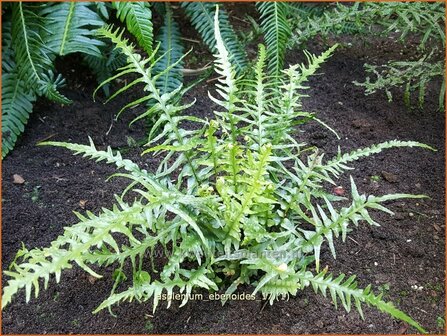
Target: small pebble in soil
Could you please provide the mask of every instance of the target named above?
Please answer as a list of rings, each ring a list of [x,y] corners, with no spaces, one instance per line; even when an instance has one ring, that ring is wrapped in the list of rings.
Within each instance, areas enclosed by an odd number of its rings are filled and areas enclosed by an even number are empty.
[[[389,182],[391,183],[395,183],[398,182],[398,176],[392,173],[386,172],[387,171],[382,171],[381,173],[384,179]]]
[[[26,181],[24,179],[21,175],[15,174],[13,176],[13,183],[16,184],[22,184]]]

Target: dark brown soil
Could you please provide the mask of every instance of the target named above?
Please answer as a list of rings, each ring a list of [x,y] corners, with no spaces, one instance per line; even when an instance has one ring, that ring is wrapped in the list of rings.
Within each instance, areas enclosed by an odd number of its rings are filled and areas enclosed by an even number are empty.
[[[383,226],[371,227],[364,223],[351,233],[345,244],[338,242],[336,260],[324,249],[321,263],[335,273],[357,274],[361,285],[373,284],[376,291],[384,290],[386,298],[417,320],[432,333],[444,333],[438,319],[445,317],[445,260],[444,173],[445,114],[437,111],[437,84],[429,88],[424,110],[409,111],[404,105],[397,90],[394,102],[388,103],[383,93],[365,97],[361,88],[354,86],[351,81],[364,79],[363,62],[380,62],[398,58],[400,46],[384,40],[375,40],[366,45],[352,41],[353,47],[339,49],[310,82],[309,98],[305,98],[305,109],[317,113],[318,117],[339,132],[340,141],[328,130],[315,123],[309,123],[300,129],[299,139],[322,148],[331,157],[340,145],[343,152],[392,139],[420,141],[437,148],[437,152],[419,149],[390,150],[357,163],[351,173],[361,192],[369,194],[406,193],[427,194],[430,198],[389,203],[389,208],[396,212],[394,217],[377,213],[373,216]],[[28,248],[45,246],[63,232],[63,227],[75,223],[76,218],[72,211],[98,211],[113,204],[113,194],[121,191],[127,182],[119,179],[104,180],[115,171],[112,167],[75,156],[63,149],[36,146],[37,142],[46,139],[87,144],[87,136],[91,136],[98,147],[127,147],[122,155],[139,163],[147,169],[152,169],[155,161],[148,156],[141,157],[139,148],[128,148],[128,139],[141,140],[145,135],[145,124],[141,123],[128,127],[128,122],[142,111],[137,109],[124,114],[122,119],[114,122],[113,115],[133,97],[127,94],[110,103],[93,102],[91,97],[95,84],[89,73],[70,58],[60,66],[68,78],[69,87],[64,91],[74,101],[73,105],[62,107],[42,101],[37,105],[25,132],[12,153],[3,161],[2,220],[2,263],[5,270],[23,241]],[[285,334],[324,333],[413,333],[404,324],[370,308],[364,309],[366,319],[362,321],[356,311],[347,313],[340,308],[336,310],[329,300],[307,289],[288,300],[265,306],[259,301],[231,301],[222,307],[217,301],[191,301],[181,309],[176,303],[169,311],[162,306],[152,315],[151,303],[126,303],[114,308],[115,317],[104,311],[96,315],[90,314],[111,290],[110,270],[106,270],[104,279],[94,281],[78,268],[74,267],[62,275],[62,282],[57,284],[52,280],[49,289],[25,305],[23,292],[3,312],[2,332],[6,334],[39,333],[137,334],[152,333],[281,333]],[[190,113],[203,116],[212,113],[206,93],[210,86],[199,85],[187,95],[199,99]],[[301,62],[303,58],[301,51],[290,51],[288,58],[289,63]],[[12,184],[13,174],[20,174],[27,181],[22,185]],[[309,48],[314,52],[322,51],[325,47],[316,42]],[[339,182],[342,187],[349,189],[348,174]],[[133,99],[142,94],[134,90]]]

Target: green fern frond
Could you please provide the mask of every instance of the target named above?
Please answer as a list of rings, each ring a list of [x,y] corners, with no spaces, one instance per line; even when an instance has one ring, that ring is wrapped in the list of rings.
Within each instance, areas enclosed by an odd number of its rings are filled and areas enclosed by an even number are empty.
[[[363,319],[362,302],[377,308],[381,311],[389,314],[394,317],[403,321],[414,327],[420,332],[427,333],[422,327],[409,316],[395,307],[392,303],[382,300],[382,293],[376,296],[371,289],[371,284],[364,289],[358,288],[355,279],[355,275],[351,276],[346,280],[344,273],[334,279],[333,276],[324,271],[314,276],[310,271],[305,271],[300,274],[302,285],[307,286],[311,284],[315,292],[321,292],[325,297],[327,294],[328,289],[333,303],[337,308],[337,302],[340,301],[348,313],[351,309],[351,302],[353,301],[360,315]]]
[[[188,301],[193,289],[196,288],[212,289],[217,290],[217,286],[208,276],[209,270],[204,267],[198,268],[200,269],[190,271],[182,270],[181,276],[187,280],[184,280],[178,276],[175,279],[164,282],[156,281],[151,282],[149,281],[142,283],[138,283],[134,286],[121,293],[112,295],[102,303],[93,313],[96,313],[122,301],[131,301],[135,299],[140,302],[143,302],[153,298],[153,311],[155,312],[163,293],[166,292],[168,307],[171,306],[174,289],[178,287],[178,291],[183,295],[181,306],[185,305]]]
[[[161,27],[156,39],[160,46],[158,50],[158,57],[161,57],[154,67],[154,74],[160,73],[173,64],[177,64],[157,79],[157,87],[162,94],[173,91],[182,85],[182,76],[183,78],[182,68],[183,64],[182,60],[183,54],[183,46],[180,37],[181,37],[178,24],[174,21],[172,11],[170,4],[165,3],[164,18],[163,26]]]
[[[207,46],[208,46],[212,53],[216,53],[215,28],[215,14],[216,4],[208,2],[182,2],[181,5],[187,15],[190,19],[192,24],[199,33]],[[248,63],[246,54],[233,29],[229,21],[228,15],[222,8],[219,12],[219,20],[218,24],[223,44],[228,52],[231,63],[234,64],[237,72],[239,74],[246,69]]]
[[[369,147],[364,148],[355,150],[349,153],[342,154],[339,152],[337,156],[326,163],[316,167],[316,170],[320,172],[329,178],[329,174],[333,175],[334,177],[338,177],[345,170],[353,169],[346,165],[349,163],[371,155],[379,153],[383,150],[386,149],[402,147],[418,147],[427,149],[435,151],[435,149],[425,144],[413,141],[392,140],[382,143],[373,145]]]
[[[96,76],[98,84],[102,83],[112,76],[118,69],[125,65],[126,61],[126,56],[116,49],[106,44],[105,46],[100,48],[101,53],[100,57],[93,56],[88,54],[83,54],[83,58],[86,63],[91,70]],[[106,84],[101,87],[107,97],[111,96],[110,95],[110,84]]]
[[[279,76],[283,68],[286,48],[291,34],[291,28],[287,19],[289,5],[283,2],[257,2],[256,6],[261,15],[261,27],[263,31],[267,49],[268,68],[271,75]]]
[[[95,37],[95,30],[105,24],[105,23],[97,13],[91,9],[91,3],[85,2],[60,2],[58,3],[51,3],[45,6],[40,15],[45,16],[46,28],[43,38],[46,47],[53,51],[57,55],[66,55],[72,53],[79,52],[93,56],[100,57],[101,53],[99,48],[104,43]]]
[[[71,268],[73,261],[92,276],[101,277],[85,264],[85,259],[91,248],[101,248],[105,243],[117,249],[117,244],[111,233],[120,233],[132,240],[136,240],[126,225],[142,224],[146,221],[143,211],[143,205],[137,202],[129,206],[122,203],[124,207],[120,209],[116,207],[111,210],[104,209],[103,213],[96,217],[90,213],[87,217],[79,216],[81,222],[73,226],[66,228],[65,232],[54,241],[51,246],[43,249],[24,250],[20,251],[21,264],[14,263],[10,266],[10,270],[5,272],[10,278],[3,290],[2,307],[6,306],[11,300],[13,295],[24,287],[26,291],[26,301],[28,302],[31,296],[33,286],[36,298],[39,293],[39,279],[43,277],[45,289],[48,285],[50,274],[55,274],[57,283],[60,279],[61,273],[64,269]]]
[[[12,46],[14,50],[15,62],[17,65],[19,77],[23,80],[29,89],[34,89],[41,78],[41,74],[47,70],[52,68],[52,57],[48,52],[41,38],[40,32],[44,30],[44,18],[40,16],[30,4],[25,4],[19,2],[12,4],[12,26],[11,30],[12,36]]]
[[[97,150],[92,140],[89,136],[90,145],[83,145],[70,143],[60,142],[41,142],[37,145],[47,146],[51,146],[60,147],[66,148],[74,152],[74,155],[78,155],[82,154],[84,157],[88,157],[92,159],[96,160],[96,162],[105,161],[109,164],[114,164],[118,168],[123,168],[128,171],[139,176],[146,176],[147,172],[144,170],[140,170],[139,166],[135,163],[128,159],[123,159],[119,152],[113,153],[111,147],[108,147],[106,151],[101,151]]]
[[[152,14],[149,2],[112,2],[112,6],[117,10],[117,16],[121,21],[126,23],[127,28],[135,37],[139,45],[150,55],[153,51],[152,45],[153,43],[153,33]]]
[[[64,105],[73,103],[72,101],[61,94],[57,89],[65,85],[65,79],[59,74],[56,78],[53,72],[49,69],[48,73],[43,73],[40,80],[38,82],[39,87],[38,90],[39,94],[44,96],[50,100],[58,103]]]
[[[311,231],[299,229],[303,234],[306,240],[303,244],[303,251],[307,253],[311,247],[314,251],[317,272],[319,269],[319,260],[321,246],[325,240],[328,243],[334,259],[336,256],[333,237],[337,237],[341,234],[344,243],[347,235],[348,226],[351,221],[357,227],[359,221],[366,221],[369,225],[376,226],[381,226],[370,217],[367,208],[376,209],[392,214],[392,212],[380,204],[382,202],[395,199],[406,198],[423,198],[426,196],[420,195],[398,194],[380,197],[360,195],[354,182],[351,176],[351,183],[352,203],[348,208],[342,208],[338,213],[329,201],[325,199],[326,206],[329,212],[324,211],[322,207],[317,205],[316,209],[311,203],[303,202],[303,204],[311,214],[309,217],[303,216],[308,218],[309,223],[315,227],[315,231]],[[300,204],[295,206],[300,208]],[[298,212],[303,212],[299,208]]]
[[[16,70],[12,72],[3,72],[2,77],[2,158],[6,156],[13,148],[19,135],[24,132],[24,128],[32,111],[33,105],[36,99],[36,95],[29,89],[24,81],[22,81]]]

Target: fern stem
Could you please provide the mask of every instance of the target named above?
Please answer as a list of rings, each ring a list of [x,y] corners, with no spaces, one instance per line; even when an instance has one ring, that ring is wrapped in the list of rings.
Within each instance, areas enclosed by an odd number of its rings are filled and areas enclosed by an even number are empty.
[[[72,1],[71,3],[70,1],[70,6],[67,17],[66,21],[63,35],[60,48],[59,55],[63,55],[65,44],[66,43],[69,30],[69,27],[71,24],[72,19],[74,11],[76,4],[76,2]]]

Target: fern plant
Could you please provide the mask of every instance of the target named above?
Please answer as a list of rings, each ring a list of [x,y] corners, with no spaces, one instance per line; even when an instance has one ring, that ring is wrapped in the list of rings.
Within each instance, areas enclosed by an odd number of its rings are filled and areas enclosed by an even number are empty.
[[[156,48],[146,59],[138,54],[120,30],[107,27],[100,29],[101,34],[112,41],[127,57],[127,64],[117,76],[136,74],[138,79],[124,87],[121,93],[137,83],[143,83],[146,96],[140,99],[155,101],[145,114],[158,113],[162,115],[152,130],[163,129],[159,133],[151,132],[145,152],[162,156],[156,172],[148,172],[110,148],[104,151],[96,149],[91,139],[88,145],[54,142],[46,142],[41,144],[67,148],[75,153],[114,165],[122,171],[114,175],[129,178],[130,184],[116,199],[116,205],[96,215],[92,213],[78,214],[79,222],[71,226],[48,247],[29,250],[22,248],[5,274],[9,278],[3,290],[2,307],[7,306],[19,290],[25,289],[27,302],[33,293],[38,296],[41,278],[46,288],[52,275],[59,281],[62,272],[76,264],[94,277],[101,277],[91,266],[114,266],[117,274],[111,295],[98,306],[95,313],[124,301],[152,299],[154,312],[160,303],[161,293],[167,294],[169,308],[174,291],[184,293],[182,306],[187,303],[189,295],[198,288],[232,294],[242,284],[252,285],[254,294],[259,293],[272,303],[281,296],[293,295],[309,286],[324,296],[329,292],[334,305],[340,303],[349,312],[354,306],[363,318],[362,305],[367,304],[406,322],[423,332],[423,328],[410,317],[372,291],[371,286],[359,289],[354,276],[332,275],[320,269],[320,249],[327,244],[335,259],[334,239],[340,238],[344,241],[352,228],[362,222],[378,225],[371,217],[370,210],[392,213],[383,203],[398,199],[424,197],[420,195],[397,194],[373,196],[361,195],[351,177],[351,204],[347,206],[338,205],[338,200],[325,191],[324,183],[333,183],[355,161],[389,148],[400,147],[431,148],[418,142],[393,140],[325,160],[319,151],[295,140],[295,126],[314,117],[300,108],[306,81],[332,53],[335,47],[318,56],[309,55],[309,64],[293,65],[283,70],[278,89],[278,81],[271,82],[266,73],[266,49],[260,46],[255,79],[240,79],[225,46],[219,27],[219,14],[217,10],[214,19],[216,53],[215,68],[219,76],[215,89],[208,97],[218,105],[214,120],[209,121],[184,112],[194,107],[194,102],[184,103],[174,98],[181,90],[181,86],[173,92],[160,93],[156,82],[176,64],[153,76],[153,69],[158,61]],[[154,261],[154,249],[160,246],[166,251],[167,263],[157,272]],[[129,279],[125,290],[117,292],[117,284]],[[194,128],[182,126],[186,121],[197,124]],[[126,195],[137,197],[129,203]],[[126,267],[127,263],[132,267],[129,275]]]
[[[99,15],[91,9],[92,5],[88,3],[67,2],[63,3],[45,3],[40,4],[16,2],[8,4],[3,15],[2,50],[2,158],[13,148],[18,137],[23,131],[32,110],[32,106],[37,96],[43,96],[59,104],[69,104],[70,100],[65,97],[58,91],[64,84],[64,80],[61,76],[54,73],[54,60],[56,56],[61,56],[76,52],[84,53],[94,57],[100,57],[100,47],[104,44],[93,36],[93,31],[104,23]]]
[[[419,107],[423,106],[427,84],[432,81],[438,79],[442,80],[439,91],[439,109],[444,111],[445,91],[445,62],[434,56],[440,49],[445,50],[445,4],[440,2],[419,2],[361,3],[357,2],[351,5],[338,3],[331,9],[324,10],[320,14],[302,18],[293,35],[291,46],[302,43],[318,34],[325,36],[329,34],[342,34],[346,33],[366,35],[371,34],[379,34],[385,37],[397,33],[399,41],[406,41],[411,34],[419,38],[418,50],[424,54],[417,60],[391,61],[381,67],[365,63],[365,69],[369,76],[364,83],[355,82],[355,84],[364,87],[366,95],[381,90],[385,92],[389,100],[393,100],[390,89],[397,87],[404,89],[404,102],[410,107],[410,93],[417,91]]]

